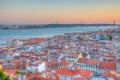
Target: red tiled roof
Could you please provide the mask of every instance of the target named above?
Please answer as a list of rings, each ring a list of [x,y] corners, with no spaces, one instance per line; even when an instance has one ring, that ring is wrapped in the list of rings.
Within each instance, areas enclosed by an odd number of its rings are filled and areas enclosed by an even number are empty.
[[[83,58],[80,58],[78,61],[78,63],[82,63],[87,64],[87,59]]]
[[[105,61],[101,61],[100,64],[100,68],[103,69],[115,70],[116,72],[116,62],[111,62]]]
[[[44,78],[37,75],[33,75],[28,78],[25,80],[49,80],[49,79]]]
[[[61,74],[67,76],[73,76],[74,75],[72,71],[73,70],[71,70],[67,68],[58,68],[60,69],[56,69],[56,73]]]
[[[119,78],[120,78],[120,77],[119,77],[116,76],[118,75],[113,74],[110,72],[106,72],[102,75],[108,78],[113,78],[114,80],[118,80],[118,78]]]
[[[12,70],[21,69],[25,69],[26,68],[26,64],[24,63],[20,64],[16,63],[18,64],[8,65],[3,65],[3,70]]]
[[[46,70],[44,71],[46,72],[50,72],[52,71],[48,69]]]
[[[83,80],[85,79],[79,78],[74,78],[71,80]]]
[[[68,54],[68,56],[72,56],[77,57],[80,55],[76,53],[72,53],[72,52]]]
[[[97,65],[98,65],[99,61],[96,59],[88,59],[87,62],[88,64]]]
[[[67,68],[58,68],[57,70],[56,68],[56,73],[59,74],[67,76],[72,76],[80,74],[80,75],[86,79],[92,75],[92,72],[87,70],[83,70],[73,71]]]
[[[7,76],[11,76],[11,75],[15,77],[17,77],[19,75],[17,74],[16,73],[17,70],[6,70],[4,71]]]
[[[48,39],[46,38],[29,38],[31,39],[22,40],[20,41],[27,42],[31,42],[29,43],[33,42],[31,43],[35,42],[33,43],[38,43],[42,41]]]
[[[91,71],[85,70],[79,70],[78,74],[79,74],[86,79],[92,75],[93,73]]]
[[[57,73],[54,73],[50,75],[54,80],[60,80],[60,78]]]

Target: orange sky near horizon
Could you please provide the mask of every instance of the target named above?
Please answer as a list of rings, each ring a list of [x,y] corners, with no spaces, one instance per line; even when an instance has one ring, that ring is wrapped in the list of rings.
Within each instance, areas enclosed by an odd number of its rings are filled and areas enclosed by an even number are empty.
[[[24,0],[19,1],[11,0],[12,1],[6,0],[7,1],[1,0],[0,3],[0,23],[3,24],[47,24],[56,23],[57,21],[62,24],[67,23],[81,23],[81,21],[84,23],[113,23],[113,20],[116,20],[116,23],[119,24],[120,24],[120,6],[119,4],[120,0],[100,0],[102,1],[96,0],[91,1],[89,0],[84,1],[82,0],[74,0],[76,1],[70,0],[66,0],[64,3],[64,0],[62,0],[58,2],[54,0],[51,2],[47,0],[43,1],[44,0],[28,0],[24,1]],[[30,2],[25,2],[28,1]],[[48,2],[45,2],[46,1]]]

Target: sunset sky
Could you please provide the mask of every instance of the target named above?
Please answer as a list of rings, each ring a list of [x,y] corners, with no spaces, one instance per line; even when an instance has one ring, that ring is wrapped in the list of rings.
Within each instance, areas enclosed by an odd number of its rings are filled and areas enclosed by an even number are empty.
[[[81,23],[81,21],[84,23],[113,23],[114,18],[117,21],[115,22],[120,24],[120,0],[0,0],[0,24],[47,24],[56,23],[57,21],[60,23]]]

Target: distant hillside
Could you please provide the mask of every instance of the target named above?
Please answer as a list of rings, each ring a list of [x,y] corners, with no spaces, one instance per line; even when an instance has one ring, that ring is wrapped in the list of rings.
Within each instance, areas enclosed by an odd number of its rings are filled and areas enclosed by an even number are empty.
[[[84,27],[89,26],[87,27],[94,26],[98,27],[101,26],[114,26],[114,24],[47,24],[45,25],[0,25],[0,29],[6,30],[13,29],[27,29],[40,28],[54,28],[58,27],[56,28],[60,27],[58,28],[65,27],[82,27],[86,26]]]

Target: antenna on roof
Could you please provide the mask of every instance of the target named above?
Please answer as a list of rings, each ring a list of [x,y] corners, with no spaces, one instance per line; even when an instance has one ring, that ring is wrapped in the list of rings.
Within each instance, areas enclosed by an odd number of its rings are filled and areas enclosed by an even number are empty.
[[[113,22],[113,29],[115,29],[115,24],[116,24],[114,19]]]
[[[56,23],[57,25],[58,23],[58,19]]]
[[[80,24],[82,28],[83,26],[83,21],[81,19],[81,24]]]
[[[81,26],[83,23],[81,19],[81,21]]]

